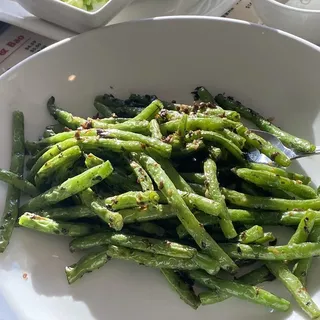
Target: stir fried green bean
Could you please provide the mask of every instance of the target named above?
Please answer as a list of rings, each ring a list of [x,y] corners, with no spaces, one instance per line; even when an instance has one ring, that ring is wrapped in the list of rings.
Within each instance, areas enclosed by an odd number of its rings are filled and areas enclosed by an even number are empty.
[[[51,235],[71,237],[70,251],[86,251],[80,260],[64,269],[68,283],[72,284],[83,276],[105,265],[110,259],[128,261],[158,269],[171,287],[183,301],[195,310],[201,305],[214,304],[234,296],[281,311],[287,311],[291,305],[288,301],[258,287],[260,283],[278,278],[291,293],[303,310],[313,319],[320,318],[320,311],[305,289],[307,274],[313,258],[320,255],[320,205],[319,190],[314,189],[310,177],[285,169],[291,162],[285,153],[253,132],[242,121],[242,117],[250,120],[261,129],[274,134],[287,146],[299,152],[313,152],[314,147],[312,143],[284,132],[257,113],[229,97],[219,94],[214,97],[205,87],[197,87],[193,92],[194,102],[190,104],[162,101],[155,95],[133,93],[125,100],[108,93],[95,97],[93,104],[98,113],[83,118],[57,106],[53,96],[47,102],[48,111],[58,123],[43,127],[39,141],[24,141],[22,112],[13,112],[12,157],[10,171],[0,168],[0,181],[9,185],[4,214],[0,226],[0,252],[4,251],[8,244],[14,225]],[[278,232],[266,230],[265,226],[291,227],[296,229],[287,245],[276,245]],[[248,162],[247,154],[253,147],[273,160],[272,164]],[[19,208],[20,195],[32,196]],[[26,163],[27,173],[23,172],[25,149],[30,156]],[[201,285],[200,292],[193,288],[194,281]],[[254,267],[249,273],[246,268],[250,263]]]

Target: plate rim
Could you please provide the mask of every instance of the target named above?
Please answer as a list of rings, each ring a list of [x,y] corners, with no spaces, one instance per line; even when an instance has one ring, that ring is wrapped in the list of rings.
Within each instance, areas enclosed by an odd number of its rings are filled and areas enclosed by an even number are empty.
[[[91,37],[91,34],[103,32],[110,29],[116,28],[120,25],[131,25],[148,23],[152,23],[153,21],[184,20],[188,21],[197,20],[217,21],[219,23],[230,23],[234,24],[251,26],[254,28],[261,29],[263,35],[263,31],[266,30],[269,32],[276,33],[280,34],[280,35],[305,45],[310,48],[320,53],[320,47],[313,43],[309,41],[294,35],[282,30],[255,23],[252,23],[247,21],[230,18],[208,16],[186,15],[178,15],[176,16],[164,16],[126,21],[114,24],[109,25],[82,33],[70,38],[66,38],[60,41],[54,43],[48,46],[42,50],[32,55],[21,61],[0,76],[0,83],[22,66],[30,61],[37,58],[38,56],[46,54],[49,51],[55,50],[57,48],[68,43],[72,39],[81,39],[87,37]]]

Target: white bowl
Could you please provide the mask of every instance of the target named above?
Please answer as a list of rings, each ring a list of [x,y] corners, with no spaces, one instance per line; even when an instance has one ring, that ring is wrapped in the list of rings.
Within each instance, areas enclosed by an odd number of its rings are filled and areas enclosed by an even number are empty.
[[[253,5],[256,12],[262,22],[271,27],[277,28],[288,32],[308,40],[316,44],[320,44],[320,10],[315,10],[293,7],[274,0],[252,0]]]
[[[23,8],[38,17],[48,21],[76,32],[81,33],[104,25],[110,21],[114,17],[127,5],[131,3],[134,0],[110,0],[103,6],[101,8],[94,11],[86,11],[70,5],[59,0],[16,0]]]
[[[1,143],[0,168],[8,168],[10,160],[11,115],[13,110],[18,109],[24,111],[26,139],[37,139],[45,125],[53,123],[46,109],[47,99],[54,94],[58,105],[82,116],[94,114],[93,101],[95,95],[108,92],[123,98],[132,93],[152,93],[163,99],[190,102],[192,98],[190,93],[196,86],[204,85],[214,94],[224,92],[231,95],[268,117],[275,117],[275,123],[294,134],[311,140],[320,146],[320,110],[319,106],[320,54],[319,48],[305,41],[279,31],[239,21],[219,18],[180,17],[124,23],[93,31],[54,45],[15,67],[0,77],[0,129]],[[14,233],[7,251],[0,255],[0,318],[7,320],[108,320],[161,320],[165,319],[204,320],[220,319],[227,320],[240,319],[281,320],[306,319],[293,303],[294,311],[287,313],[274,312],[258,305],[235,299],[229,299],[217,305],[202,307],[195,311],[180,301],[157,271],[121,261],[110,261],[105,267],[86,276],[70,287],[65,278],[64,267],[78,260],[81,254],[77,253],[71,254],[68,249],[69,239],[37,233],[19,227]],[[320,157],[313,157],[295,162],[296,168],[312,177],[316,185],[320,184]],[[308,279],[308,288],[316,302],[320,303],[320,279],[318,275],[319,261],[315,258]],[[288,292],[277,282],[263,284],[264,288],[293,301]],[[0,183],[0,213],[3,207],[6,187]],[[28,280],[22,278],[26,272]]]

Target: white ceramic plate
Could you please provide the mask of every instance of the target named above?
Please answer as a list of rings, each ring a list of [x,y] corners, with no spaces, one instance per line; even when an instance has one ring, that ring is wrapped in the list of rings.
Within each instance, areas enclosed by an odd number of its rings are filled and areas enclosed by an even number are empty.
[[[135,0],[132,4],[120,12],[110,23],[111,24],[137,19],[148,18],[158,16],[184,15],[188,14],[211,16],[221,16],[231,8],[238,0],[159,0]],[[11,0],[0,0],[0,21],[8,22],[9,23],[57,41],[74,36],[74,32],[40,19],[29,13],[18,4]]]
[[[15,67],[0,78],[0,126],[1,144],[0,167],[8,169],[10,160],[11,111],[17,108],[25,113],[26,139],[36,139],[43,130],[44,126],[52,123],[45,106],[48,98],[54,94],[59,105],[79,115],[94,114],[92,103],[94,96],[108,91],[122,98],[133,92],[157,94],[161,98],[187,102],[191,101],[190,91],[197,86],[204,85],[214,94],[224,92],[234,96],[268,117],[275,117],[275,122],[292,133],[320,144],[319,86],[320,80],[320,53],[318,47],[299,39],[281,32],[239,21],[224,19],[182,17],[173,19],[167,18],[126,23],[99,29],[52,46]],[[63,269],[77,260],[81,255],[68,253],[68,239],[42,234],[20,228],[15,230],[7,251],[0,256],[0,318],[7,320],[115,320],[132,319],[137,320],[192,319],[207,320],[217,319],[232,320],[260,319],[264,320],[305,319],[293,301],[293,312],[282,314],[238,299],[230,299],[218,305],[202,307],[195,311],[181,302],[157,271],[125,262],[112,261],[100,270],[85,276],[72,286],[68,286]],[[312,176],[316,185],[320,184],[320,158],[314,157],[296,163],[295,169]],[[320,262],[314,261],[309,278],[309,290],[316,301],[320,303],[320,280],[317,270]],[[273,281],[262,286],[292,301],[291,297],[281,285]],[[3,207],[5,196],[5,184],[0,184],[0,213]],[[83,48],[92,47],[90,55]]]

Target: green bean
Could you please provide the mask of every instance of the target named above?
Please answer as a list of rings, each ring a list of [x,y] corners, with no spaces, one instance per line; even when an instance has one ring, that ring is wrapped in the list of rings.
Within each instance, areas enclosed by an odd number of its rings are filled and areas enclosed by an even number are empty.
[[[143,191],[150,191],[154,190],[154,188],[153,183],[151,179],[144,169],[140,166],[140,164],[135,161],[130,161],[130,165],[137,178],[137,182],[140,184]]]
[[[214,275],[218,273],[220,269],[219,263],[218,261],[213,259],[209,256],[205,254],[199,252],[195,255],[194,255],[193,259],[198,265],[199,269],[203,269],[204,270],[209,274]]]
[[[77,139],[73,138],[72,139],[68,139],[51,147],[46,151],[42,154],[39,153],[39,157],[38,158],[32,167],[28,175],[27,180],[29,181],[33,181],[36,174],[43,165],[48,161],[63,151],[69,148],[77,145],[78,143]]]
[[[220,134],[216,132],[206,131],[200,130],[198,131],[189,133],[188,137],[186,139],[187,142],[192,141],[196,139],[204,139],[205,141],[209,141],[215,143],[216,143],[221,147],[223,147],[229,151],[236,159],[242,163],[244,162],[244,159],[242,151],[231,141]]]
[[[107,118],[108,117],[112,117],[112,116],[114,113],[105,105],[100,102],[95,100],[94,102],[94,106],[97,110],[102,116]]]
[[[161,167],[165,172],[173,183],[176,188],[182,191],[193,193],[192,189],[186,181],[184,180],[173,166],[170,161],[161,157],[155,152],[152,150],[148,150],[148,152],[152,157]],[[159,190],[161,191],[162,188],[160,186]]]
[[[155,223],[151,222],[141,222],[143,223],[135,224],[130,224],[127,226],[129,229],[140,233],[152,235],[152,236],[163,237],[166,232],[165,229]]]
[[[311,319],[316,319],[320,317],[320,311],[316,304],[315,304],[310,296],[304,287],[296,276],[292,274],[288,267],[285,263],[273,261],[268,261],[270,262],[266,262],[266,265],[269,269],[285,286],[288,290],[293,296],[303,311],[305,311]]]
[[[316,243],[305,242],[305,243],[280,246],[272,246],[266,247],[259,245],[232,244],[219,244],[227,254],[234,259],[265,260],[275,261],[280,260],[294,260],[307,258],[320,255],[320,244]]]
[[[313,229],[314,224],[316,215],[314,211],[308,210],[304,215],[301,220],[295,232],[291,238],[288,244],[297,243],[301,243],[306,242],[310,234]],[[298,261],[295,265],[293,269],[293,274],[296,276],[303,286],[305,286],[307,277],[308,270],[311,266],[312,258],[308,258],[306,259],[302,259]]]
[[[234,169],[234,173],[241,178],[247,181],[262,187],[274,188],[289,192],[298,196],[305,199],[312,199],[317,198],[317,194],[315,190],[309,186],[299,183],[299,181],[276,175],[277,174],[266,171],[260,171],[251,169],[243,168],[237,168],[239,169]]]
[[[154,100],[158,98],[154,95],[144,94],[146,95],[136,94],[130,94],[129,98],[126,101],[125,99],[125,103],[129,104],[130,107],[132,107],[136,105],[138,105],[142,107],[146,107]],[[166,102],[165,102],[166,104],[168,103]]]
[[[263,196],[263,191],[262,191],[256,186],[255,185],[245,181],[241,181],[240,187],[241,191],[247,194],[254,196]]]
[[[68,179],[72,177],[76,174],[75,167],[74,165],[78,164],[76,163],[78,162],[69,161],[71,162],[66,162],[65,166],[59,168],[53,177],[52,183],[51,186],[57,186],[61,184]],[[79,170],[78,170],[79,173],[83,172]]]
[[[20,191],[14,185],[9,185],[7,191],[7,192],[4,210],[1,220],[0,225],[0,252],[4,252],[9,243],[12,233],[18,217],[18,211],[20,199]],[[12,115],[12,143],[11,158],[10,171],[15,174],[21,177],[23,176],[24,156],[25,151],[24,144],[24,118],[23,113],[18,111],[14,111]]]
[[[173,120],[177,120],[181,118],[183,114],[175,110],[172,110],[162,109],[161,112],[158,113],[157,118],[159,121],[161,123]],[[177,108],[175,105],[174,108]]]
[[[276,296],[269,292],[257,287],[244,284],[216,278],[217,277],[210,276],[200,271],[193,271],[188,273],[191,277],[191,278],[204,285],[212,289],[216,289],[224,293],[226,293],[236,297],[273,308],[280,311],[287,311],[290,306],[290,302],[282,298]]]
[[[199,223],[195,217],[186,205],[172,182],[158,163],[150,157],[141,153],[138,160],[153,179],[157,185],[159,189],[167,199],[169,204],[171,204],[179,219],[188,231],[188,232],[194,239],[198,245],[205,253],[218,260],[221,267],[229,271],[234,272],[238,269],[233,261],[225,254],[211,237]]]
[[[103,118],[99,119],[99,123],[100,122],[108,124],[112,124],[123,123],[127,121],[129,121],[132,119],[130,118],[125,118],[113,117],[109,117],[107,118]]]
[[[259,244],[263,244],[267,242],[269,243],[269,244],[274,242],[276,241],[276,237],[274,236],[272,232],[266,232],[268,233],[264,233],[264,235],[260,238],[254,241],[254,243]]]
[[[181,142],[183,143],[184,141],[187,130],[188,116],[187,114],[183,114],[179,121],[179,124],[177,130],[177,135],[178,135]]]
[[[249,224],[270,225],[277,225],[279,224],[281,219],[281,215],[279,212],[269,211],[254,210],[232,209],[228,209],[231,219],[234,222],[240,222],[243,224]]]
[[[43,139],[44,138],[50,137],[55,135],[54,131],[50,129],[45,129],[45,130],[42,135]]]
[[[39,193],[35,186],[28,181],[23,179],[20,175],[4,169],[0,169],[0,181],[2,181],[12,186],[26,194],[27,194],[34,197],[35,196],[39,194]]]
[[[269,195],[271,197],[283,199],[296,199],[296,197],[289,192],[286,192],[282,190],[270,187],[261,187],[262,190],[266,191]]]
[[[39,188],[48,183],[53,174],[58,170],[63,167],[67,164],[69,165],[74,163],[80,158],[82,154],[80,149],[77,145],[73,147],[69,148],[59,154],[51,159],[42,166],[36,174],[34,179],[37,187]]]
[[[193,193],[188,193],[178,190],[179,193],[189,208],[189,209],[193,209],[195,208],[206,213],[210,215],[216,216],[220,215],[222,210],[224,209],[222,204],[220,203]]]
[[[206,190],[204,186],[199,184],[193,183],[189,183],[189,185],[196,194],[203,196],[205,196]]]
[[[115,139],[108,139],[93,137],[86,137],[76,142],[81,148],[84,152],[93,152],[101,150],[110,151],[118,153],[123,153],[124,151],[133,152],[140,152],[145,150],[146,145],[140,142],[136,141],[126,141]],[[65,142],[69,140],[73,140],[74,139],[69,139],[64,141]]]
[[[244,284],[255,285],[262,283],[266,281],[271,281],[275,279],[275,278],[270,272],[268,268],[264,265],[260,267],[247,273],[236,279],[238,281]]]
[[[79,145],[83,149],[90,152],[92,150],[98,151],[101,149],[115,152],[119,152],[123,153],[124,150],[129,151],[140,151],[144,150],[144,146],[138,142],[134,142],[124,141],[112,139],[97,139],[94,137],[87,137],[83,139],[70,138],[64,141],[53,146],[47,151],[42,155],[39,158],[35,164],[32,168],[28,176],[28,180],[32,181],[35,175],[44,164],[58,154],[67,149],[74,146]],[[108,152],[108,158],[112,155]]]
[[[91,153],[87,154],[85,154],[85,165],[87,168],[91,168],[101,164],[105,161],[104,160],[98,157]]]
[[[215,161],[217,161],[221,159],[222,155],[222,149],[217,147],[211,146],[209,146],[208,149],[209,154],[210,158],[214,160]]]
[[[26,167],[28,170],[32,170],[31,169],[39,158],[47,151],[52,147],[50,146],[48,146],[39,151],[33,156],[29,157],[26,163]]]
[[[137,192],[131,191],[133,192],[129,192],[112,197],[106,198],[104,201],[105,205],[109,206],[112,210],[118,210],[137,207],[138,206],[142,206],[142,207],[146,204],[152,203],[154,204],[158,203],[159,199],[159,195],[155,191],[151,191]]]
[[[41,146],[38,142],[39,141],[25,141],[25,154],[30,156],[29,160],[28,158],[29,164],[28,162],[28,167],[33,165],[32,162],[35,163],[39,156],[39,155],[43,154],[43,153],[48,150],[42,150],[45,149],[45,146]],[[39,140],[44,138],[42,136],[40,139]]]
[[[292,210],[294,211],[290,211],[282,213],[279,223],[283,225],[289,226],[298,225],[303,217],[306,213],[308,211],[298,211]],[[314,211],[315,219],[315,225],[320,225],[320,212],[318,211]],[[315,228],[311,231],[310,236],[312,238],[314,233],[316,233],[316,229],[318,228]],[[318,241],[309,240],[312,242],[316,242]]]
[[[100,104],[104,104],[110,111],[114,113],[118,116],[131,118],[136,116],[138,114],[144,109],[140,106],[136,107],[137,106],[130,107],[122,100],[116,98],[112,95],[108,94],[104,94],[103,96],[98,96],[95,98],[95,102],[99,102]]]
[[[229,128],[233,129],[236,125],[233,121],[223,118],[213,116],[209,118],[188,118],[188,120],[186,124],[186,130],[191,131],[198,130],[215,131],[220,130],[225,128]],[[160,125],[161,133],[168,132],[172,133],[177,131],[179,127],[181,119],[177,119],[179,120],[173,120]]]
[[[109,225],[109,227],[114,229],[117,230],[121,230],[123,226],[123,217],[119,213],[108,210],[101,199],[99,199],[92,189],[90,188],[84,190],[79,193],[79,196],[83,204],[89,208],[100,218]]]
[[[215,116],[224,117],[230,120],[238,122],[240,121],[240,117],[239,113],[232,111],[228,110],[224,110],[220,108],[212,108],[208,107],[208,108],[201,112],[203,112],[204,113],[199,113],[199,111],[196,115],[197,117],[201,117],[206,116],[206,117]],[[212,106],[211,102],[210,105]]]
[[[83,218],[91,218],[95,216],[91,209],[85,206],[79,205],[75,205],[77,206],[61,207],[56,207],[58,208],[53,207],[49,208],[39,211],[33,212],[37,215],[54,220],[59,221],[66,221],[75,220]]]
[[[239,234],[239,242],[246,244],[252,243],[256,241],[264,236],[263,228],[260,226],[256,225],[244,231]]]
[[[35,142],[32,143],[36,145],[37,145],[41,148],[43,148],[64,141],[68,139],[75,138],[79,139],[81,137],[87,137],[98,136],[98,132],[103,131],[102,129],[84,129],[82,130],[72,130],[59,133],[51,137],[45,138]]]
[[[276,225],[280,223],[281,214],[277,212],[265,211],[254,211],[250,210],[250,211],[238,209],[228,209],[230,217],[233,222],[239,222],[243,224],[253,224],[272,225]],[[216,225],[220,221],[216,217],[205,214],[194,212],[198,220],[201,224],[205,226],[210,225]],[[180,238],[183,238],[188,235],[188,233],[183,225],[179,225],[176,230]]]
[[[219,218],[211,215],[202,214],[197,212],[192,212],[197,215],[196,216],[196,217],[200,224],[204,226],[211,225],[218,225],[219,223]],[[181,224],[176,227],[176,231],[180,239],[184,238],[184,237],[188,236],[188,232],[184,226],[182,225],[184,224]]]
[[[183,300],[183,301],[194,309],[198,308],[200,304],[199,298],[197,296],[194,292],[191,286],[190,286],[182,280],[178,273],[173,270],[167,269],[161,269],[162,274],[163,274],[167,281],[173,289],[175,291],[179,294],[181,300]]]
[[[37,231],[50,234],[68,236],[73,237],[77,237],[87,235],[100,230],[102,228],[98,225],[88,224],[84,223],[66,222],[60,222],[47,218],[33,214],[33,213],[26,212],[20,216],[19,221],[19,225],[28,228],[33,229]]]
[[[206,103],[210,102],[211,103],[215,103],[214,98],[209,91],[205,88],[201,86],[196,88],[195,88],[194,92],[193,92],[195,96],[194,97],[195,100],[199,100]],[[218,109],[222,109],[221,107],[217,106],[215,107]]]
[[[201,304],[201,305],[205,306],[210,304],[214,304],[228,299],[232,296],[226,292],[222,292],[215,288],[210,288],[210,291],[206,291],[202,292],[199,293],[199,297]]]
[[[182,258],[170,257],[164,255],[151,253],[128,248],[111,245],[107,248],[107,253],[111,258],[132,261],[149,267],[158,268],[186,270],[194,270],[199,268],[197,263],[192,260],[194,259],[186,259]]]
[[[107,189],[111,191],[115,194],[132,191],[141,191],[141,187],[138,183],[127,176],[126,176],[120,172],[117,171],[117,168],[113,173],[104,180],[103,183],[107,188]]]
[[[86,123],[86,120],[80,117],[73,116],[72,114],[62,109],[57,107],[55,104],[55,99],[53,96],[48,100],[47,105],[47,107],[50,113],[54,118],[56,120],[61,124],[67,127],[72,129],[76,129]]]
[[[312,257],[310,258],[302,259],[298,261],[295,265],[293,269],[293,273],[299,280],[304,287],[306,286],[307,280],[307,275],[312,263],[313,258]]]
[[[163,109],[163,105],[161,101],[159,100],[154,100],[145,108],[137,115],[131,120],[136,121],[147,120],[149,121],[155,117],[157,113]]]
[[[273,134],[277,137],[287,146],[294,149],[299,152],[310,153],[314,152],[315,146],[310,142],[292,135],[282,130],[260,115],[260,114],[253,110],[243,105],[238,101],[234,101],[233,99],[227,98],[220,94],[215,97],[216,101],[224,108],[233,110],[237,112],[242,116],[247,119],[253,122],[256,126],[262,130],[266,131]]]
[[[270,281],[274,279],[273,275],[271,275],[267,267],[263,266],[250,272],[238,278],[237,281],[240,283],[255,286],[266,281]],[[202,305],[214,304],[215,303],[223,301],[232,296],[228,294],[228,293],[220,291],[215,288],[213,291],[209,291],[200,293],[199,296]]]
[[[56,187],[50,189],[44,193],[32,199],[20,208],[21,212],[31,211],[32,212],[49,206],[57,203],[88,188],[89,188],[100,182],[104,179],[109,175],[110,175],[113,169],[109,161],[107,161],[102,164],[98,166],[92,168],[82,173],[67,180],[60,185]]]
[[[162,139],[162,134],[160,128],[160,127],[157,120],[156,119],[152,119],[150,122],[149,127],[152,138],[154,138],[160,140]]]
[[[173,111],[168,110],[165,116],[165,120],[167,121],[180,119],[184,113],[189,113],[189,118],[209,118],[213,116],[216,117],[226,118],[236,122],[240,121],[240,116],[237,112],[215,108],[211,103],[201,103],[198,105],[191,106],[179,104],[175,104],[175,108],[181,112]],[[197,112],[197,108],[201,108],[198,110]]]
[[[246,139],[234,132],[228,129],[224,129],[221,131],[221,135],[233,142],[239,149],[243,149],[245,145]]]
[[[186,258],[186,259],[194,257],[197,253],[197,250],[189,246],[184,245],[166,240],[157,239],[122,233],[108,232],[106,231],[102,233],[98,233],[79,238],[74,239],[69,245],[70,251],[91,249],[92,248],[111,244],[123,247],[125,247],[152,253],[181,258]]]
[[[295,232],[288,242],[289,245],[296,243],[301,243],[306,242],[315,222],[315,212],[311,210],[308,210],[304,215],[301,220]]]
[[[166,122],[174,120],[178,120],[181,119],[184,114],[186,114],[190,117],[195,117],[195,115],[192,111],[192,107],[188,105],[180,104],[176,104],[172,105],[174,106],[172,110],[163,109],[157,116],[160,121],[160,124]]]
[[[169,135],[162,139],[164,142],[170,144],[172,147],[174,149],[172,150],[177,152],[179,150],[183,147],[181,144],[180,140],[177,134],[175,133],[170,135]]]
[[[171,218],[176,216],[175,212],[170,205],[155,205],[150,203],[145,206],[141,207],[136,207],[127,209],[119,210],[119,212],[122,216],[125,224],[158,220]]]
[[[143,133],[147,133],[149,124],[148,121],[140,121],[136,119],[132,119],[123,123],[112,124],[103,122],[98,120],[88,118],[88,120],[78,117],[73,116],[72,114],[61,109],[55,106],[55,100],[52,96],[48,101],[47,106],[50,113],[58,122],[66,126],[71,129],[75,130],[79,127],[82,127],[86,129],[89,128],[112,129],[116,129],[134,132]]]
[[[221,194],[219,188],[219,183],[217,179],[217,168],[215,163],[212,159],[207,159],[204,164],[204,173],[206,181],[206,185],[208,197],[220,204],[222,208],[219,214],[220,220],[219,218],[219,223],[223,233],[226,238],[229,239],[236,237],[237,233],[233,225],[227,208],[224,199]]]
[[[65,268],[65,272],[67,277],[68,283],[71,284],[82,277],[85,273],[89,273],[97,269],[98,269],[104,265],[108,262],[109,258],[107,254],[107,250],[103,249],[102,251],[90,253],[82,257],[77,263],[73,264],[72,265]]]
[[[202,185],[205,181],[205,177],[204,174],[200,173],[189,172],[187,173],[180,173],[180,174],[183,178],[189,182],[190,182]]]
[[[114,124],[106,123],[106,121],[102,121],[88,118],[88,119],[84,128],[88,128],[107,129],[111,129],[130,132],[140,134],[148,134],[149,132],[149,122],[147,121],[135,121],[132,119],[128,120],[128,121],[116,123]]]
[[[178,150],[174,149],[172,153],[172,157],[178,157],[183,158],[192,154],[200,150],[204,150],[206,146],[202,140],[195,140],[193,141],[188,143],[183,147]]]
[[[254,133],[240,123],[238,123],[238,125],[236,129],[237,133],[242,136],[246,139],[246,143],[248,148],[253,148],[257,149],[279,165],[284,167],[288,167],[291,163],[291,161],[289,157],[279,149],[275,147],[275,146],[258,135]]]
[[[256,209],[286,211],[298,209],[306,210],[309,209],[320,209],[320,198],[315,199],[299,200],[294,200],[284,199],[265,197],[256,196],[252,196],[223,188],[221,190],[227,201],[232,204],[237,206]]]
[[[314,227],[311,231],[308,238],[308,241],[313,242],[320,242],[320,227],[318,226],[320,221],[320,212],[314,212],[315,214],[315,223],[316,225]],[[319,219],[317,225],[317,219]]]
[[[273,173],[279,176],[285,177],[294,180],[298,180],[307,185],[311,182],[311,178],[307,176],[300,174],[292,172],[289,172],[282,168],[273,166],[271,165],[258,163],[248,162],[247,161],[246,166],[247,168],[255,170],[272,172]]]
[[[127,141],[135,141],[140,142],[144,144],[157,150],[161,155],[165,157],[169,157],[171,152],[172,147],[170,145],[163,142],[157,139],[142,135],[142,134],[115,129],[89,129],[87,130],[82,130],[65,132],[61,133],[49,138],[43,139],[35,143],[41,146],[45,146],[61,142],[74,137],[78,139],[86,137],[98,137],[107,139],[108,138],[112,138]]]
[[[222,292],[215,288],[211,288],[210,287],[211,291],[200,292],[199,297],[201,304],[202,305],[206,305],[215,304],[219,302],[221,302],[231,297],[227,292]]]
[[[194,101],[195,102],[191,105],[186,104],[176,103],[174,105],[176,111],[170,111],[170,113],[176,112],[174,113],[176,113],[181,117],[184,113],[189,115],[196,116],[198,113],[203,112],[207,109],[212,107],[212,104],[208,102],[209,103]]]
[[[51,130],[55,133],[55,134],[60,133],[64,131],[68,131],[69,129],[66,127],[58,123],[52,125],[46,126],[46,129]]]

